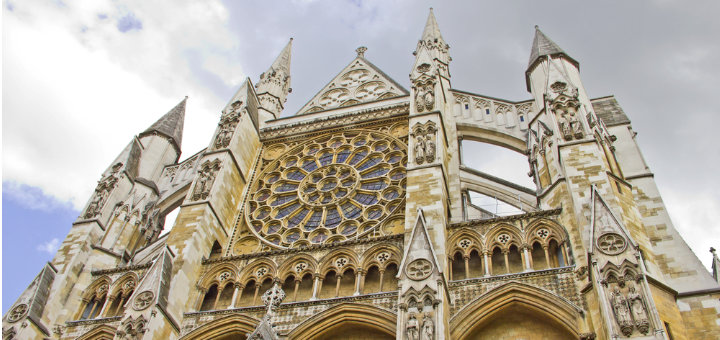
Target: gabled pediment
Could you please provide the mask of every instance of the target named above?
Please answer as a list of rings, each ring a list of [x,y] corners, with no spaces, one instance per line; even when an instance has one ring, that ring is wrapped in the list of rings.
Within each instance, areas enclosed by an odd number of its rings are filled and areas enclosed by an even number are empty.
[[[296,114],[299,115],[378,100],[400,96],[409,95],[408,91],[367,60],[362,55],[358,56],[321,90]]]

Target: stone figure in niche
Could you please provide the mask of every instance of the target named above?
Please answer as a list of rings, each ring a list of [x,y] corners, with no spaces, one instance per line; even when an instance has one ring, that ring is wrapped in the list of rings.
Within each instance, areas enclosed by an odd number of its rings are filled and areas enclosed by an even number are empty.
[[[425,314],[422,325],[421,340],[433,340],[434,338],[434,324],[430,315],[429,314]]]
[[[113,173],[100,181],[96,189],[89,205],[84,215],[84,218],[91,218],[95,217],[100,214],[103,207],[110,193],[115,186],[117,179],[115,176],[116,170]]]
[[[219,125],[220,129],[215,139],[214,146],[216,149],[225,148],[229,146],[232,137],[235,129],[239,121],[240,116],[243,109],[242,105],[242,101],[236,101],[231,104],[231,108],[222,116]]]
[[[410,340],[419,340],[419,324],[417,319],[416,319],[414,314],[411,314],[410,317],[407,322],[406,327],[406,331],[407,339]]]
[[[628,300],[632,313],[632,316],[634,320],[634,324],[641,333],[647,334],[649,330],[649,322],[648,317],[643,298],[635,289],[634,285],[630,284],[628,289],[629,289],[627,300]]]
[[[434,108],[435,102],[435,98],[434,83],[428,75],[421,76],[425,80],[418,80],[415,84],[415,103],[417,112],[421,113],[423,112],[430,111]],[[417,68],[420,70],[425,64],[424,64]]]
[[[629,308],[628,303],[626,298],[620,290],[619,287],[615,286],[611,295],[611,302],[614,314],[617,321],[620,326],[622,333],[626,336],[630,336],[633,331],[633,322],[632,322]]]
[[[194,188],[193,193],[192,199],[195,200],[206,199],[209,195],[210,191],[218,170],[219,170],[219,160],[217,160],[212,163],[208,162],[204,163],[200,171],[199,178]]]
[[[435,137],[434,131],[428,131],[426,135],[425,150],[425,158],[428,163],[432,163],[434,161],[435,157],[436,150]]]
[[[421,164],[424,162],[425,156],[425,143],[423,137],[419,135],[416,136],[416,137],[414,149],[415,155],[415,159],[417,164]]]
[[[550,87],[554,94],[551,105],[553,111],[556,115],[562,136],[567,141],[584,138],[585,133],[581,122],[578,118],[577,112],[580,106],[577,88],[569,88],[567,84],[559,81],[554,83]]]

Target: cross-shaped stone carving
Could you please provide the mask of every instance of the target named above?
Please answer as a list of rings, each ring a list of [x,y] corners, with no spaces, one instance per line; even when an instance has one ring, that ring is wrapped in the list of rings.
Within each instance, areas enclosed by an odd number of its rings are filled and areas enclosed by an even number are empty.
[[[268,290],[263,294],[262,299],[263,303],[267,306],[267,315],[271,314],[274,310],[276,308],[281,304],[286,295],[276,281],[271,289]]]

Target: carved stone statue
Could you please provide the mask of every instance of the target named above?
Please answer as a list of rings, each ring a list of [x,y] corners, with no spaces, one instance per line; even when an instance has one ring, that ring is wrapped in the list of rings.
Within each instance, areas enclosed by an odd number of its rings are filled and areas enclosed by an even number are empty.
[[[634,286],[631,284],[628,289],[629,289],[627,300],[628,300],[634,321],[635,325],[640,332],[644,334],[647,334],[649,330],[649,321],[643,298],[636,290]]]
[[[219,159],[211,163],[209,161],[204,163],[201,168],[199,178],[193,190],[192,200],[206,199],[208,196],[217,173],[219,169]]]
[[[435,100],[433,85],[433,84],[429,83],[431,84],[426,84],[424,87],[423,100],[424,98],[425,108],[424,106],[425,111],[430,111],[434,108]]]
[[[432,163],[435,159],[436,148],[434,131],[428,131],[427,136],[426,134],[425,151],[425,158],[428,163]]]
[[[617,321],[620,326],[622,333],[626,336],[630,336],[633,331],[633,325],[626,297],[622,293],[619,288],[620,287],[615,286],[613,291],[611,294],[611,302],[614,314]]]
[[[106,177],[99,182],[94,194],[89,205],[83,217],[86,218],[91,218],[95,217],[100,214],[103,207],[110,193],[115,186],[117,179],[114,174],[114,173]]]
[[[434,83],[431,78],[427,78],[427,80],[423,81],[421,80],[416,82],[415,89],[415,104],[417,112],[421,113],[422,112],[430,111],[434,108],[435,102]]]
[[[414,149],[415,155],[415,159],[417,164],[421,164],[424,162],[425,158],[425,143],[423,137],[419,135],[416,136],[416,137]]]
[[[428,314],[427,313],[424,317],[422,326],[422,330],[420,339],[423,340],[433,340],[435,331],[434,324],[430,315]]]
[[[419,338],[419,324],[417,319],[416,319],[414,314],[411,314],[406,324],[406,331],[407,339],[410,340],[418,340]]]

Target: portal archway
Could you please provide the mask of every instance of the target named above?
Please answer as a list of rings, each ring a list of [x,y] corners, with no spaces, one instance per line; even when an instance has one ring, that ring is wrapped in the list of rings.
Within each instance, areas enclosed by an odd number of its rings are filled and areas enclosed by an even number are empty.
[[[580,309],[562,298],[542,289],[519,282],[509,282],[476,299],[461,309],[450,321],[451,338],[464,340],[477,339],[496,339],[499,334],[513,334],[512,338],[555,339],[577,339],[579,335],[578,326],[581,317]]]
[[[301,324],[290,333],[288,339],[326,340],[333,339],[344,340],[365,339],[390,340],[395,339],[397,316],[393,313],[373,306],[353,303],[345,303],[331,308],[310,318]]]
[[[216,320],[197,328],[180,339],[185,340],[239,340],[246,339],[246,334],[253,332],[260,320],[258,320],[246,315],[237,314]]]

